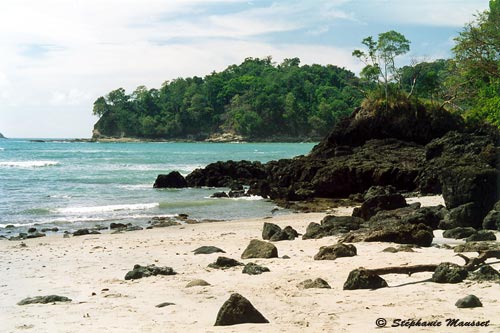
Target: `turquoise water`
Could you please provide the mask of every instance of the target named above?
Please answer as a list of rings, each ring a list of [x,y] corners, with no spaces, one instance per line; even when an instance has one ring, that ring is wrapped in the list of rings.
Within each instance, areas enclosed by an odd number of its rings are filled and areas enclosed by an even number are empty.
[[[259,197],[239,199],[212,199],[209,195],[222,189],[206,188],[166,189],[153,189],[152,185],[158,174],[176,170],[185,175],[198,168],[219,160],[256,160],[264,162],[308,153],[314,145],[310,143],[102,143],[48,141],[44,142],[10,139],[0,141],[0,235],[8,231],[4,227],[10,224],[15,226],[17,231],[23,231],[31,226],[40,225],[39,229],[57,226],[60,230],[73,230],[98,224],[106,226],[110,222],[130,222],[144,226],[154,216],[171,216],[183,213],[195,219],[210,219],[225,220],[269,215],[275,204]]]

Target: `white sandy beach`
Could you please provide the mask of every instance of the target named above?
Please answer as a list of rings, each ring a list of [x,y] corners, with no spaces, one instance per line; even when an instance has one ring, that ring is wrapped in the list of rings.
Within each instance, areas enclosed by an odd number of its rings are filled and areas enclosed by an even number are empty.
[[[338,237],[328,237],[316,240],[275,241],[280,258],[245,260],[239,258],[251,239],[261,239],[262,225],[266,221],[275,223],[282,227],[290,225],[303,234],[309,222],[320,222],[325,213],[280,215],[272,218],[186,225],[117,234],[106,234],[64,238],[62,234],[24,241],[26,247],[20,246],[21,242],[0,241],[0,332],[260,332],[370,332],[378,330],[375,321],[384,317],[388,323],[382,332],[410,331],[417,332],[500,332],[499,284],[488,282],[479,283],[467,281],[457,284],[440,284],[422,281],[431,277],[432,273],[419,273],[411,276],[391,274],[383,276],[390,288],[348,291],[342,288],[350,271],[358,267],[373,268],[388,266],[423,264],[436,264],[447,261],[461,264],[465,263],[453,251],[434,247],[417,249],[413,252],[386,253],[381,251],[394,243],[355,243],[358,256],[330,261],[314,261],[313,257],[321,246],[336,244]],[[213,327],[219,307],[235,292],[244,296],[269,320],[270,324],[247,324],[223,327]],[[202,245],[213,245],[226,250],[226,256],[246,263],[252,261],[269,268],[271,272],[253,276],[241,273],[242,267],[219,270],[207,268],[220,254],[195,255],[191,252]],[[172,276],[154,276],[126,282],[123,277],[135,264],[148,265],[153,263],[159,266],[170,266],[179,274]],[[66,296],[72,299],[71,303],[16,305],[23,298],[52,294]],[[443,326],[434,328],[408,327],[391,328],[394,319],[420,319],[427,321],[442,320]],[[473,328],[445,327],[448,317],[468,321],[490,321],[489,327]],[[482,308],[458,309],[455,305],[457,299],[474,293],[484,303]],[[327,281],[333,289],[299,289],[296,285],[304,280],[319,277]],[[184,288],[193,279],[205,279],[211,286]],[[419,199],[426,205],[440,204],[440,197]],[[351,209],[335,209],[335,215],[350,214]],[[163,301],[176,304],[161,308],[154,307]],[[291,259],[281,259],[285,254]],[[497,270],[500,264],[493,264]]]

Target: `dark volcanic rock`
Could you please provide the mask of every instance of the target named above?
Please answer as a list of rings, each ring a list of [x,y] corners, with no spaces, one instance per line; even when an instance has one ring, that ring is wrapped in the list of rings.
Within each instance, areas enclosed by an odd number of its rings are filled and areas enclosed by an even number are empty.
[[[314,256],[314,260],[334,260],[340,257],[351,257],[356,255],[357,251],[355,246],[351,244],[346,244],[340,243],[334,245],[321,247],[318,253]]]
[[[242,259],[257,258],[278,258],[278,252],[277,248],[273,244],[255,239],[252,239],[244,251],[241,256]]]
[[[222,253],[225,253],[225,251],[217,247],[213,246],[202,246],[192,251],[195,255],[202,254]]]
[[[335,216],[331,215],[323,218],[320,225],[314,222],[310,223],[306,230],[306,232],[302,238],[305,239],[316,239],[329,236],[337,235],[342,233],[346,233],[352,230],[358,230],[364,221],[363,219],[357,217],[347,216]]]
[[[30,233],[25,237],[28,239],[44,237],[47,235],[44,233],[39,232],[35,231],[35,232]]]
[[[227,301],[223,304],[218,313],[214,326],[223,326],[240,324],[249,323],[269,323],[269,321],[244,297],[237,293],[233,293]]]
[[[494,206],[492,210],[488,212],[488,213],[485,217],[482,224],[483,229],[498,230],[500,230],[500,201],[498,201]]]
[[[298,284],[297,286],[299,289],[303,289],[320,288],[331,289],[331,286],[324,280],[320,278],[317,278],[313,281],[312,279],[308,279]]]
[[[469,227],[457,227],[452,229],[446,230],[443,233],[443,237],[446,238],[460,239],[469,237],[470,236],[477,232],[475,228]]]
[[[90,230],[86,228],[82,229],[78,229],[77,231],[73,232],[73,236],[79,236],[93,234],[99,234],[101,233],[96,230]]]
[[[482,230],[479,231],[467,237],[466,242],[483,241],[494,241],[497,239],[494,233],[490,231]]]
[[[462,281],[466,278],[468,274],[467,270],[456,264],[452,263],[440,263],[432,275],[432,281],[439,283],[458,283]]]
[[[109,227],[111,230],[118,229],[125,229],[127,228],[127,224],[119,223],[111,222],[113,223],[110,223]]]
[[[458,300],[457,301],[455,304],[457,307],[458,308],[467,308],[482,307],[482,304],[478,297],[474,295],[469,295],[465,297]]]
[[[478,242],[466,242],[465,244],[461,244],[454,247],[453,249],[455,253],[468,252],[476,252],[487,251],[491,250],[498,251],[500,250],[500,243],[495,241],[480,241]]]
[[[264,222],[262,234],[262,238],[265,240],[270,240],[273,235],[282,231],[282,229],[277,225],[273,223]]]
[[[483,265],[478,270],[469,273],[469,277],[471,280],[482,281],[500,281],[500,273],[495,269],[489,265]]]
[[[136,264],[132,270],[128,272],[125,276],[125,280],[129,280],[138,279],[145,277],[160,275],[173,275],[178,274],[170,267],[158,267],[153,264],[147,266],[143,266]]]
[[[364,239],[364,241],[369,242],[377,241],[380,242],[392,242],[402,244],[414,244],[427,247],[431,245],[433,238],[433,233],[431,228],[422,224],[413,225],[409,224],[401,224],[401,225],[394,227],[389,226],[385,228],[371,231]]]
[[[188,186],[188,184],[185,178],[177,171],[173,171],[168,174],[162,174],[158,175],[156,180],[153,186],[155,188],[184,188]]]
[[[71,302],[72,300],[64,296],[52,295],[48,295],[50,296],[39,296],[28,298],[26,298],[17,303],[17,305],[38,304],[45,304],[59,302]]]
[[[212,198],[229,198],[229,196],[226,192],[222,191],[223,192],[216,192],[211,195]]]
[[[444,229],[448,229],[458,227],[472,227],[477,229],[481,227],[484,216],[482,209],[474,202],[470,202],[451,209],[450,209],[444,220],[439,224],[439,228]]]
[[[415,224],[423,224],[428,226],[434,230],[437,229],[440,222],[444,217],[446,210],[443,206],[436,206],[434,207],[425,207],[419,208],[415,211],[402,219],[402,223]]]
[[[271,238],[270,237],[270,241],[274,241],[293,240],[299,236],[298,232],[290,226],[286,226],[285,228],[277,233],[273,234]]]
[[[368,220],[378,212],[382,210],[391,210],[407,206],[406,200],[402,195],[398,194],[385,194],[383,195],[373,196],[368,198],[361,206],[361,207],[354,210],[352,215],[356,217],[360,217],[364,219],[364,220]]]
[[[378,275],[373,273],[373,272],[362,269],[355,269],[349,273],[349,275],[343,287],[344,290],[370,289],[377,289],[387,287],[388,285],[386,281]]]
[[[249,184],[255,181],[266,178],[267,174],[262,163],[258,162],[242,161],[228,161],[224,162],[220,161],[208,165],[203,169],[196,169],[185,178],[189,186],[196,187],[204,186],[217,187],[229,187],[236,182],[243,184]]]
[[[208,265],[208,267],[218,269],[223,269],[238,266],[243,266],[243,263],[231,258],[221,256],[217,258],[215,262]]]
[[[261,274],[265,272],[270,272],[269,268],[250,262],[251,263],[246,264],[244,268],[243,269],[242,273],[252,275],[257,275]]]

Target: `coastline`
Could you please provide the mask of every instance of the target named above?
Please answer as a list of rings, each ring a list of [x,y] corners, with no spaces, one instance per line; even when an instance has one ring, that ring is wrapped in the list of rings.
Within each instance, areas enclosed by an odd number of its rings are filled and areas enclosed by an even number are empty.
[[[376,329],[375,320],[385,318],[390,322],[397,319],[445,320],[450,317],[465,320],[491,320],[490,327],[468,328],[468,332],[493,332],[499,330],[496,293],[499,283],[466,281],[458,284],[439,284],[426,281],[432,273],[417,273],[410,276],[393,274],[384,276],[390,287],[373,290],[341,290],[350,270],[360,267],[373,268],[386,266],[449,262],[464,263],[452,250],[436,247],[418,248],[411,252],[386,253],[381,251],[393,243],[354,243],[358,251],[358,256],[330,261],[316,261],[312,258],[321,246],[331,245],[337,242],[337,236],[316,239],[273,242],[278,249],[279,258],[243,260],[239,257],[251,239],[261,239],[263,222],[271,222],[283,227],[290,225],[302,234],[310,222],[320,222],[325,213],[302,213],[264,218],[186,225],[114,234],[109,233],[66,238],[59,234],[21,242],[0,241],[0,258],[4,264],[1,284],[0,317],[4,331],[11,332],[91,332],[97,331],[178,332],[349,332]],[[223,327],[212,327],[219,309],[234,291],[244,296],[269,320],[271,324],[246,324]],[[270,268],[270,272],[254,276],[242,274],[241,267],[218,270],[206,267],[220,254],[194,255],[191,251],[203,245],[217,246],[226,251],[223,255],[246,263],[254,262]],[[155,276],[126,282],[123,277],[135,264],[173,267],[178,274],[171,276]],[[15,304],[26,297],[51,294],[66,296],[72,299],[71,303],[43,304],[20,306]],[[481,299],[484,307],[471,309],[457,309],[454,305],[457,299],[473,293]],[[299,289],[296,285],[306,279],[315,279],[319,277],[327,281],[333,289]],[[438,204],[441,197],[424,197],[408,201],[422,201],[424,206]],[[195,279],[205,279],[211,286],[185,288],[186,284]],[[333,210],[334,215],[349,215],[353,208],[343,208]],[[420,332],[442,332],[442,327],[419,327]],[[163,302],[175,303],[163,308],[154,307]],[[466,331],[455,327],[452,332]],[[281,259],[285,254],[291,259]]]

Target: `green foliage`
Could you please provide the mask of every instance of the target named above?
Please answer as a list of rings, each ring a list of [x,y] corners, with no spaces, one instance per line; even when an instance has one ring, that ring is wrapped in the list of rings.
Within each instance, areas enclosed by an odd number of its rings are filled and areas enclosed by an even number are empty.
[[[327,134],[341,116],[348,114],[360,103],[362,96],[358,89],[361,84],[352,72],[335,66],[308,65],[300,66],[300,58],[285,59],[280,65],[273,64],[271,57],[261,59],[248,57],[241,65],[232,65],[220,73],[213,72],[205,77],[180,78],[165,82],[160,89],[151,89],[141,86],[128,96],[122,88],[114,90],[104,97],[100,97],[95,101],[93,113],[100,117],[96,127],[102,135],[115,136],[129,136],[151,138],[183,138],[202,139],[216,132],[231,132],[253,139],[263,139],[275,136],[295,136],[299,137],[322,136]]]
[[[455,57],[456,70],[447,82],[449,87],[454,88],[456,101],[464,106],[466,119],[475,122],[486,121],[500,127],[500,104],[499,100],[500,70],[500,0],[490,0],[489,9],[477,15],[475,20],[467,25],[455,40],[456,44],[453,50]]]

